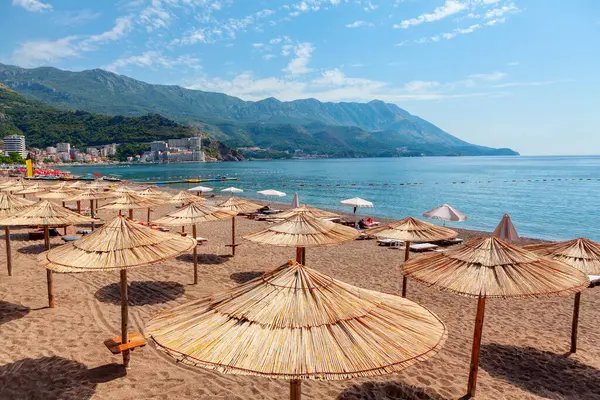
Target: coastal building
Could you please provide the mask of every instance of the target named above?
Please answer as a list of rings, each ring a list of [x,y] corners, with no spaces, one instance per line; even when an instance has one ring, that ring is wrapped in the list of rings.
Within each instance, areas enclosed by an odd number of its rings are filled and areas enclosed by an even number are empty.
[[[150,143],[150,151],[153,152],[162,152],[167,150],[167,142],[161,141],[154,141]]]
[[[46,152],[50,154],[56,154],[58,151],[56,147],[48,146],[50,147],[46,147]]]
[[[112,143],[104,146],[103,149],[105,149],[106,155],[107,156],[112,156],[116,155],[118,145],[116,143]]]
[[[163,153],[163,159],[168,162],[205,162],[205,157],[204,152],[200,151],[187,151],[185,152],[167,152]]]
[[[59,152],[58,151],[57,156],[60,160],[64,162],[68,162],[71,161],[71,157],[70,152]]]
[[[86,149],[86,153],[90,155],[97,156],[99,155],[99,152],[97,148],[95,147],[89,147],[87,148]]]
[[[10,135],[4,137],[4,153],[7,157],[11,153],[16,152],[14,153],[19,153],[22,157],[26,157],[27,153],[25,143],[25,137],[22,135]]]
[[[187,138],[183,138],[181,139],[168,139],[168,145],[169,149],[184,149],[188,148],[189,144],[189,139]]]
[[[71,147],[70,143],[57,143],[56,148],[57,153],[64,153],[62,152],[70,153],[71,151]]]

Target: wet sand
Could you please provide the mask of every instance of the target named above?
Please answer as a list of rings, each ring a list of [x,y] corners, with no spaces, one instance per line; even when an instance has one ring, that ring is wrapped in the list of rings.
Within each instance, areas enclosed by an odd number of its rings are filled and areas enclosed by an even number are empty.
[[[284,399],[290,396],[287,382],[260,378],[223,375],[216,372],[179,365],[150,345],[132,352],[131,367],[126,377],[119,365],[121,357],[110,353],[103,344],[103,340],[120,334],[119,273],[55,274],[56,309],[47,309],[45,269],[39,267],[36,256],[44,249],[42,241],[25,241],[27,229],[12,230],[13,277],[6,276],[4,244],[0,250],[0,382],[0,399]],[[573,297],[517,300],[487,300],[477,399],[600,399],[600,329],[595,322],[600,303],[600,289],[583,291],[581,304],[578,353],[568,356]],[[198,224],[198,235],[209,238],[209,242],[198,247],[200,282],[194,286],[192,260],[188,254],[157,265],[130,271],[130,331],[144,332],[145,323],[157,312],[189,300],[248,281],[294,257],[295,249],[266,246],[243,241],[240,236],[263,229],[269,224],[237,217],[238,246],[235,258],[230,257],[230,221]],[[467,381],[476,301],[425,287],[409,280],[408,297],[436,312],[447,325],[449,337],[441,352],[434,358],[397,374],[367,379],[303,383],[304,399],[457,399],[464,395]],[[399,293],[401,280],[397,271],[403,251],[378,246],[374,240],[363,240],[332,247],[307,249],[307,265],[353,285],[386,292]],[[468,239],[481,233],[460,230],[460,238]],[[152,217],[157,218],[174,207],[155,209]],[[134,216],[145,220],[147,210],[138,210]],[[52,238],[53,246],[62,244],[61,238]],[[77,228],[71,226],[68,233],[74,233]],[[104,218],[114,215],[102,212]]]

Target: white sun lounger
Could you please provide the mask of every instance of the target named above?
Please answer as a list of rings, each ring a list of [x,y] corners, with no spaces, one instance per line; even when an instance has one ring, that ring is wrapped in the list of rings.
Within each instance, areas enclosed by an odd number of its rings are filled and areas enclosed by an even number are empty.
[[[412,251],[419,252],[430,251],[438,248],[439,246],[434,244],[428,243],[420,243],[418,244],[411,244],[410,246],[410,250]]]
[[[600,284],[600,276],[590,275],[588,275],[588,277],[590,280],[590,286],[588,287],[592,287],[599,286]]]
[[[393,239],[378,239],[377,242],[379,246],[386,246],[395,247],[400,246],[404,243],[402,241]]]

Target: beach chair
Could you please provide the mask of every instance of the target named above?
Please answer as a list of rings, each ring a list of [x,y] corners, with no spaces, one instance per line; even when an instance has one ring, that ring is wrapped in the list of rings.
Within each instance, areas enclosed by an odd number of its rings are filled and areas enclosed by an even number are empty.
[[[78,235],[65,235],[67,236],[62,236],[62,240],[65,242],[72,242],[80,239],[82,237]]]
[[[396,247],[403,245],[403,242],[399,240],[391,239],[378,239],[377,242],[379,246]]]
[[[432,242],[434,244],[441,246],[450,246],[459,244],[463,243],[463,239],[457,238],[453,238],[455,239],[444,240]]]
[[[588,287],[592,288],[598,286],[600,286],[600,276],[591,275],[587,275],[590,280],[590,286]]]
[[[209,239],[202,237],[196,237],[195,240],[196,238],[197,245],[201,245],[209,241],[207,240]]]
[[[439,246],[435,244],[429,243],[419,243],[417,244],[411,244],[410,246],[410,250],[416,252],[422,252],[431,251],[437,249]]]

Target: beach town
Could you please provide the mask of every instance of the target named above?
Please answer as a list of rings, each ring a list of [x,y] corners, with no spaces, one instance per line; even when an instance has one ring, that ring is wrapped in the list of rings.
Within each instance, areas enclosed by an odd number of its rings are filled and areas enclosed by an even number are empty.
[[[0,276],[0,337],[5,346],[0,358],[0,398],[182,398],[237,399],[245,398],[430,399],[473,397],[484,399],[523,398],[598,398],[598,329],[593,318],[600,301],[595,285],[600,276],[600,244],[581,238],[555,244],[521,237],[507,214],[492,234],[445,227],[445,221],[463,222],[468,216],[446,204],[423,213],[423,219],[373,220],[368,212],[377,205],[362,198],[339,199],[349,212],[339,213],[304,205],[298,195],[287,206],[276,201],[287,194],[267,187],[259,193],[266,201],[254,202],[238,196],[244,189],[231,186],[216,193],[208,186],[180,190],[98,181],[30,181],[5,177],[0,184],[0,226],[4,226],[4,248],[0,260],[6,268]]]

